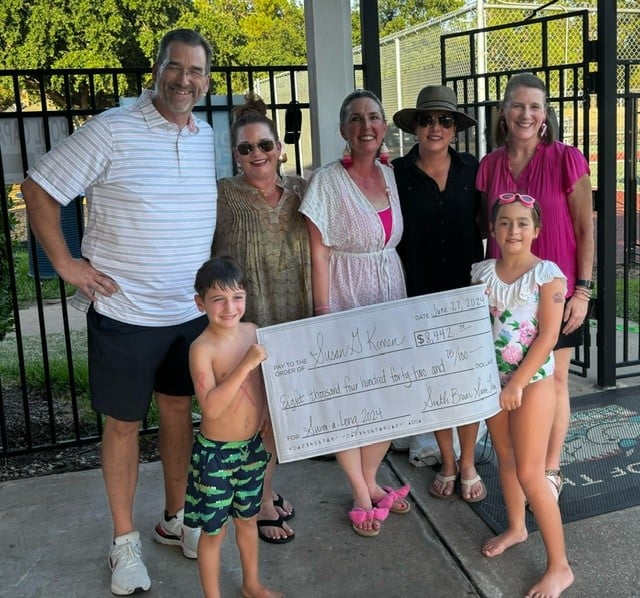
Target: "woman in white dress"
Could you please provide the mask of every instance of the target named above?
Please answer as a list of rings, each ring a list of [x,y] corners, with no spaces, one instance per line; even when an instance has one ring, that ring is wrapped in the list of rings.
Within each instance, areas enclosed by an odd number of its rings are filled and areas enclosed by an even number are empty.
[[[307,218],[310,234],[314,312],[318,315],[404,298],[406,291],[402,266],[395,248],[401,239],[403,227],[397,189],[392,169],[386,165],[386,149],[383,145],[387,127],[383,108],[378,97],[366,90],[355,90],[344,99],[340,112],[340,131],[347,145],[343,159],[321,167],[310,178],[300,210]],[[376,536],[389,512],[406,513],[411,508],[405,497],[409,490],[408,486],[395,490],[381,487],[376,480],[377,471],[390,443],[386,441],[339,452],[335,455],[350,482],[354,505],[349,515],[354,531],[361,536]]]

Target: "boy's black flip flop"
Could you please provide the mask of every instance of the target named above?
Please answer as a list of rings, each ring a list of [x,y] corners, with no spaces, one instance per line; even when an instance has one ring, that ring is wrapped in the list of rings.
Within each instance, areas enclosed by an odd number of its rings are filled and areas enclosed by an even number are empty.
[[[276,527],[283,528],[284,518],[280,517],[274,520],[263,519],[257,520],[258,532],[259,538],[267,543],[280,544],[288,543],[294,539],[295,534],[282,538],[271,538],[262,533],[261,528],[264,527]]]

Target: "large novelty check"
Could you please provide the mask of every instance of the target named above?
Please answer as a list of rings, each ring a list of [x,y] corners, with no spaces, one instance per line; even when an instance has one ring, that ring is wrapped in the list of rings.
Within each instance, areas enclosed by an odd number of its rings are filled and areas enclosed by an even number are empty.
[[[262,366],[279,461],[288,462],[392,439],[483,420],[498,412],[500,387],[484,285],[469,287],[376,305],[258,329],[258,339],[267,349],[268,357]]]

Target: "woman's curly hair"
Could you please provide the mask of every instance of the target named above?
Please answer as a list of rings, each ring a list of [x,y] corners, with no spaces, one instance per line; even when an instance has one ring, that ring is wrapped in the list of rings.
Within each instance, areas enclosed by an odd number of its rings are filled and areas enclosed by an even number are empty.
[[[274,121],[267,116],[267,106],[260,96],[253,92],[248,92],[244,97],[245,101],[244,104],[237,106],[233,109],[233,121],[231,127],[231,140],[234,147],[237,143],[237,135],[240,128],[249,124],[264,124],[269,128],[276,142],[279,140],[276,128]]]

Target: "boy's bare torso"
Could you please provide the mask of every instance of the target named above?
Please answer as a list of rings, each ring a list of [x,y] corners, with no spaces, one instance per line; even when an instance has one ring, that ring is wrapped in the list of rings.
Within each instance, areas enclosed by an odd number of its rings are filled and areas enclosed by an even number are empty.
[[[238,391],[226,409],[217,418],[209,418],[203,413],[200,431],[206,438],[217,441],[240,441],[252,438],[257,432],[262,422],[266,407],[266,397],[260,367],[254,368],[247,374]],[[193,342],[192,350],[202,351],[206,353],[215,378],[215,386],[219,385],[226,380],[230,373],[244,359],[247,352],[257,341],[255,332],[256,328],[253,324],[239,323],[236,335],[218,336],[208,328]]]

